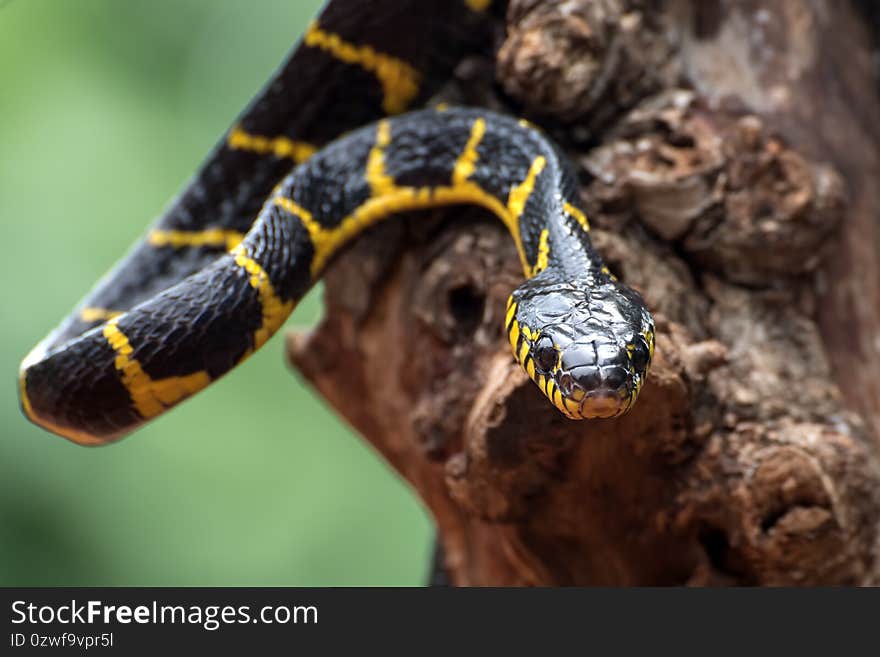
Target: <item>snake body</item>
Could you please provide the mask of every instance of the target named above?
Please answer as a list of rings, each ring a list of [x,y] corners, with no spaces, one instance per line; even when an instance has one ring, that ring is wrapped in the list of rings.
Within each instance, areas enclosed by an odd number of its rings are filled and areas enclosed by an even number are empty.
[[[402,212],[461,204],[479,204],[501,220],[514,240],[526,280],[507,301],[506,328],[515,357],[551,402],[569,418],[610,417],[630,408],[645,379],[653,351],[653,322],[640,296],[610,274],[591,244],[588,225],[568,162],[546,136],[529,123],[486,110],[442,107],[401,113],[431,94],[461,54],[473,50],[485,24],[489,2],[439,0],[412,2],[334,2],[329,3],[280,70],[220,142],[190,184],[133,250],[106,276],[66,320],[24,359],[19,376],[20,401],[25,415],[40,426],[81,444],[100,444],[117,439],[189,397],[239,364],[271,337],[337,254],[367,229]],[[437,49],[422,48],[422,40],[440,24],[449,30]]]

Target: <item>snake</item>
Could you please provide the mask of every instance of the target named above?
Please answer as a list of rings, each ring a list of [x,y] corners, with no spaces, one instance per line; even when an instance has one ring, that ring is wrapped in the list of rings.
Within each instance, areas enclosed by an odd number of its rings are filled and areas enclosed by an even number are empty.
[[[570,419],[611,418],[631,409],[644,383],[654,354],[654,323],[643,298],[610,272],[593,246],[573,167],[558,145],[530,121],[480,107],[431,105],[431,100],[465,56],[486,51],[500,3],[482,0],[331,0],[311,23],[280,67],[227,131],[186,186],[119,263],[106,274],[64,320],[23,359],[18,376],[19,401],[26,418],[43,428],[82,445],[100,445],[119,439],[205,388],[264,345],[347,246],[374,226],[403,213],[418,218],[420,210],[459,205],[478,205],[500,220],[513,239],[524,277],[508,298],[504,327],[515,359],[557,410]]]

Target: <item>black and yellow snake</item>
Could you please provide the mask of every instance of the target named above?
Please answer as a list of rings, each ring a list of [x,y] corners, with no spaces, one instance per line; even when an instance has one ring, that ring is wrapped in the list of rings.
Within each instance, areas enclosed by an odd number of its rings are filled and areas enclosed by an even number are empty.
[[[499,217],[514,239],[526,280],[510,294],[505,325],[516,359],[559,411],[572,418],[611,417],[629,409],[643,384],[653,352],[653,321],[640,296],[612,276],[590,244],[588,224],[567,161],[544,135],[529,123],[485,110],[438,107],[403,113],[433,94],[462,56],[485,43],[490,0],[333,0],[326,6],[277,73],[220,142],[185,189],[121,263],[104,278],[68,318],[23,360],[19,377],[20,401],[26,416],[40,426],[81,444],[101,444],[118,438],[189,397],[239,364],[273,335],[332,260],[351,240],[381,221],[404,211],[475,203]]]

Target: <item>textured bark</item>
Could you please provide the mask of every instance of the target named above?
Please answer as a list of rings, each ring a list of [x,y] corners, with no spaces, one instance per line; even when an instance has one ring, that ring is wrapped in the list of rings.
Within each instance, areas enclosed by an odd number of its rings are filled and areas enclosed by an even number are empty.
[[[479,60],[465,61],[445,97],[525,114],[557,138],[581,169],[582,191],[599,248],[612,270],[644,294],[658,327],[655,364],[635,409],[617,420],[570,422],[554,410],[512,359],[502,327],[506,296],[521,279],[514,247],[500,225],[470,207],[427,214],[379,227],[337,260],[326,278],[326,316],[315,330],[289,337],[290,362],[411,484],[435,517],[452,581],[459,585],[726,584],[880,584],[880,376],[880,103],[868,31],[851,5],[828,0],[560,0],[512,0],[494,64]],[[495,76],[507,95],[495,95],[491,82]]]

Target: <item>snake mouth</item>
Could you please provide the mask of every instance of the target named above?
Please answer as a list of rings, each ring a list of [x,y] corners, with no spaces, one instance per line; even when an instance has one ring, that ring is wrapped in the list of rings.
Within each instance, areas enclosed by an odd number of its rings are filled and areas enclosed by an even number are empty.
[[[629,407],[629,396],[625,391],[597,390],[587,393],[580,402],[578,412],[581,417],[587,419],[598,419],[615,417],[624,413]]]
[[[615,387],[603,385],[589,389],[579,383],[569,374],[563,372],[557,382],[563,395],[564,412],[573,419],[599,419],[616,417],[626,412],[631,405],[632,396],[627,385],[619,385]]]

